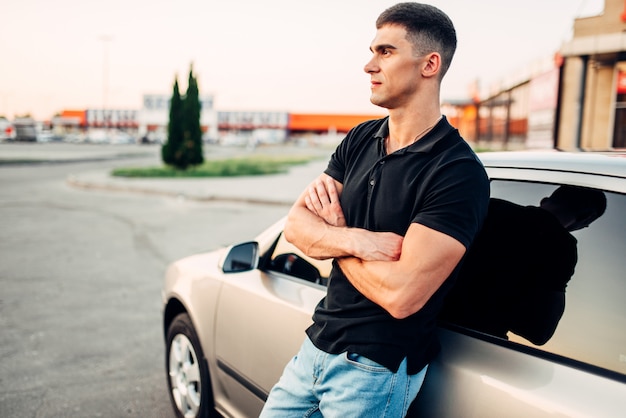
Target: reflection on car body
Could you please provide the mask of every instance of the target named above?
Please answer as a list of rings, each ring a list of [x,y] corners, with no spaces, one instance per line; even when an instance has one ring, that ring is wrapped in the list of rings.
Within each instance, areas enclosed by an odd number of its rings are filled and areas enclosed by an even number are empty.
[[[466,256],[456,283],[448,296],[440,319],[506,339],[509,331],[525,338],[536,345],[544,345],[553,334],[564,311],[566,286],[574,272],[577,261],[577,241],[571,232],[587,227],[604,213],[606,206],[606,197],[602,191],[574,186],[560,186],[549,196],[542,198],[538,206],[524,206],[496,198],[491,198],[487,217],[483,227]]]
[[[507,231],[500,230],[508,215],[492,224],[497,243],[486,246],[491,254],[475,255],[477,246],[468,252],[464,269],[474,272],[460,279],[448,300],[439,331],[443,350],[430,367],[424,386],[410,410],[410,416],[473,417],[623,416],[626,405],[626,281],[624,275],[626,268],[626,159],[611,156],[521,152],[480,154],[490,177],[494,210],[534,206],[563,186],[583,188],[605,199],[606,210],[587,219],[588,228],[572,228],[552,243],[546,236],[530,234],[536,219],[506,227]],[[236,250],[224,249],[179,260],[169,267],[163,292],[167,371],[173,405],[179,416],[210,416],[216,411],[225,416],[257,417],[267,395],[288,360],[298,351],[316,303],[323,297],[331,261],[311,260],[283,239],[281,220],[252,241],[238,248],[235,268],[223,269]],[[484,268],[501,264],[490,280],[483,277]],[[503,268],[515,261],[516,267],[508,272]],[[526,234],[528,238],[510,239],[514,234]],[[574,248],[575,255],[564,253],[565,248]],[[522,285],[531,285],[531,289],[519,290]]]

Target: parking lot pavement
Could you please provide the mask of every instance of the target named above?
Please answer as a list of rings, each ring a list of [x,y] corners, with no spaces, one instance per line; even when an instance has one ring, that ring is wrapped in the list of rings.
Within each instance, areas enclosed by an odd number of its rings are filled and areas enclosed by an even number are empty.
[[[137,145],[121,146],[117,146],[98,144],[79,144],[59,142],[53,143],[9,142],[0,142],[0,164],[56,163],[63,163],[85,161],[83,162],[127,158],[151,157],[156,156],[161,147],[154,146],[141,146]]]
[[[174,417],[165,380],[163,331],[160,326],[162,280],[168,264],[176,259],[249,239],[285,214],[302,189],[324,169],[330,151],[309,163],[293,167],[285,174],[251,177],[188,179],[130,179],[110,177],[112,167],[156,166],[161,164],[159,146],[107,146],[80,144],[0,144],[0,177],[1,205],[0,276],[3,292],[0,302],[0,356],[0,417]],[[254,200],[283,206],[213,204],[197,204],[190,199]],[[221,158],[246,150],[208,149],[208,158]],[[157,198],[135,194],[124,195],[125,191],[177,196],[181,199]],[[117,190],[111,193],[95,193],[75,189],[67,184],[77,187]],[[308,150],[297,148],[292,152],[309,155]],[[278,148],[257,151],[278,154]]]

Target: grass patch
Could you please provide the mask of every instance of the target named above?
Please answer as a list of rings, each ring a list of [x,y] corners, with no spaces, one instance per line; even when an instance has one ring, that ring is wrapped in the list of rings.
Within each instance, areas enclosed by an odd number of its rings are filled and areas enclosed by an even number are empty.
[[[158,167],[130,168],[117,168],[112,171],[112,176],[136,178],[178,178],[201,177],[228,177],[275,174],[287,172],[290,167],[295,165],[304,164],[315,158],[308,156],[284,156],[278,157],[264,156],[234,158],[219,160],[210,160],[199,166],[190,167],[185,170],[176,169],[175,167],[166,165]]]

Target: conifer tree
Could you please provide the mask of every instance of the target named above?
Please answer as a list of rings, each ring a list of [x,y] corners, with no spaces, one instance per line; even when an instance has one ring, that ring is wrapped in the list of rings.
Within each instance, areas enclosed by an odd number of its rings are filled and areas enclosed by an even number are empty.
[[[187,91],[184,97],[181,97],[177,78],[175,80],[171,102],[168,129],[168,138],[162,149],[162,158],[164,163],[174,166],[179,169],[185,170],[188,166],[201,164],[204,162],[202,146],[202,134],[200,122],[201,106],[199,99],[199,91],[196,79],[193,74],[193,66],[190,67]]]
[[[162,159],[165,164],[172,165],[178,167],[177,160],[177,154],[183,142],[183,122],[182,118],[183,112],[183,104],[179,89],[178,81],[176,76],[175,80],[172,97],[170,101],[168,132],[168,136],[166,141],[162,147]]]
[[[183,108],[184,146],[186,155],[186,159],[189,165],[198,165],[204,162],[202,146],[202,134],[200,122],[201,110],[201,104],[199,100],[199,91],[197,81],[193,73],[193,66],[190,66],[187,91],[184,99]]]

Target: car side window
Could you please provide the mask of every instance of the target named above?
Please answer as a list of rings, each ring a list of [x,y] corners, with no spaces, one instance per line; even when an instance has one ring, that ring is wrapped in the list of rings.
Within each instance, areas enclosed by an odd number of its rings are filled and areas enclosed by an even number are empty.
[[[331,260],[316,260],[305,255],[297,248],[288,242],[281,233],[266,270],[279,272],[300,279],[310,282],[326,286],[331,267]]]
[[[626,195],[584,188],[540,183],[494,180],[491,184],[491,200],[485,225],[466,257],[458,279],[446,300],[442,320],[626,375],[626,308],[624,297],[626,293],[626,219]],[[557,200],[569,203],[571,212],[553,208]]]

